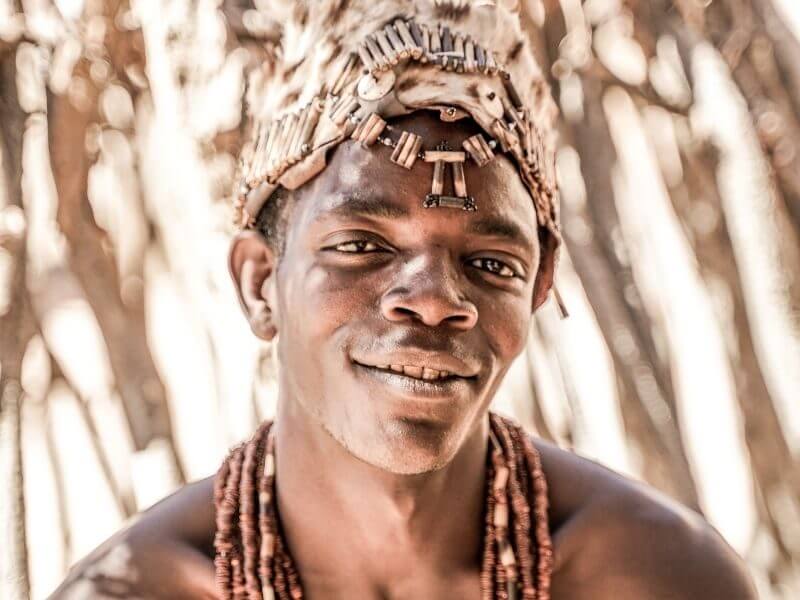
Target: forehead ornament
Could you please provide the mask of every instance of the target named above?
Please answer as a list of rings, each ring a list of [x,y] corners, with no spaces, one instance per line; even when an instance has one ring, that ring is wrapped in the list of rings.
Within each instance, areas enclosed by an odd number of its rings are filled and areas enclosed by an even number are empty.
[[[424,153],[424,162],[434,162],[434,170],[431,191],[426,197],[423,204],[425,208],[437,207],[460,208],[467,211],[476,211],[477,207],[472,197],[468,196],[463,166],[466,159],[466,152],[450,151],[446,142],[441,142],[435,151],[428,151]],[[453,174],[453,185],[455,196],[444,195],[444,182],[445,170],[449,164]]]

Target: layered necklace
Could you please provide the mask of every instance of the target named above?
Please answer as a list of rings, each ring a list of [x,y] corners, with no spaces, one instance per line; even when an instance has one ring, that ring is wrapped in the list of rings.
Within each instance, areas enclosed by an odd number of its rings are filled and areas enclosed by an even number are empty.
[[[486,465],[486,489],[483,552],[480,578],[481,600],[549,600],[553,553],[548,524],[547,486],[538,452],[523,429],[509,419],[490,413],[490,442]],[[233,449],[216,475],[214,494],[216,512],[215,565],[218,589],[225,600],[300,600],[305,597],[299,575],[282,532],[276,504],[274,438],[271,422],[265,422],[250,440]]]

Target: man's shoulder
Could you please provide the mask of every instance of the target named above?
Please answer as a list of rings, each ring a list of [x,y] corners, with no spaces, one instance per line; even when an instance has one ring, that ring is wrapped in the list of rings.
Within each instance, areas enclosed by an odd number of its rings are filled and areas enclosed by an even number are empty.
[[[553,598],[626,600],[636,598],[689,598],[750,600],[756,597],[744,565],[723,539],[701,516],[650,487],[627,478],[589,460],[536,439],[550,490],[552,531],[556,562],[553,580]]]

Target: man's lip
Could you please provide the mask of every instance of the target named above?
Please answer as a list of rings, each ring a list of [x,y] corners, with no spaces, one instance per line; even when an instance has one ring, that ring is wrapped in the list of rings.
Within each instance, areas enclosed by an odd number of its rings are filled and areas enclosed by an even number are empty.
[[[463,378],[473,378],[477,376],[478,368],[471,368],[462,361],[448,354],[423,352],[408,352],[406,353],[394,353],[388,354],[353,357],[350,359],[362,366],[377,368],[384,368],[388,365],[397,365],[433,369],[439,371],[445,371],[451,375]]]
[[[429,416],[433,406],[438,406],[445,411],[445,406],[453,406],[466,400],[475,392],[476,380],[472,378],[466,378],[455,376],[430,380],[420,379],[400,373],[365,366],[353,361],[353,371],[356,378],[370,382],[370,388],[375,383],[380,384],[383,391],[388,392],[377,394],[381,399],[386,401],[406,416],[409,416],[408,410],[412,407],[424,406],[425,414]]]

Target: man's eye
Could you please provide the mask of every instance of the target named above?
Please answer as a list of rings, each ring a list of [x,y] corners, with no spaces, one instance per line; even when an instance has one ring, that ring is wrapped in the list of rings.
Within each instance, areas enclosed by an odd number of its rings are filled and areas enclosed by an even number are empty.
[[[472,265],[501,277],[512,278],[518,275],[513,269],[503,262],[492,258],[477,258],[470,261]]]
[[[374,252],[380,248],[373,242],[365,240],[353,240],[346,242],[340,243],[333,246],[336,251],[348,253],[359,253]]]

